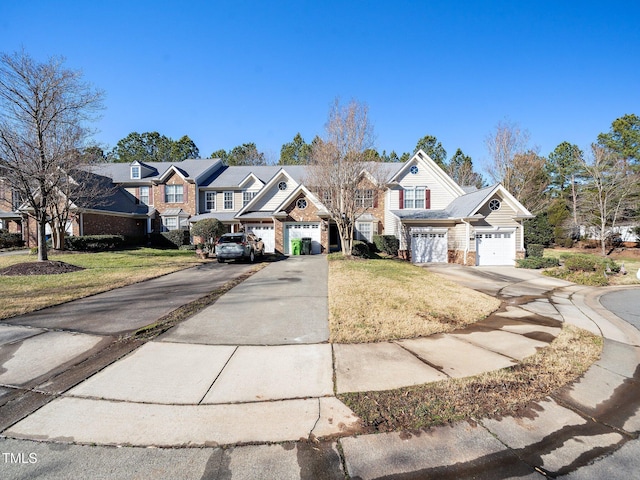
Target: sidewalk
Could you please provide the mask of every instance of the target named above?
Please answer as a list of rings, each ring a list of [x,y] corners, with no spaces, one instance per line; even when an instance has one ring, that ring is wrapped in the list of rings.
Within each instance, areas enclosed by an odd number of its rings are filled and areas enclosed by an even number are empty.
[[[210,307],[68,391],[2,433],[4,437],[68,443],[170,447],[198,446],[206,449],[198,461],[230,466],[234,478],[264,478],[248,467],[248,458],[271,464],[270,478],[305,478],[301,472],[312,467],[318,478],[343,478],[342,464],[352,478],[472,478],[541,478],[539,471],[555,475],[569,472],[621,447],[634,449],[640,424],[636,371],[640,361],[640,333],[599,306],[596,291],[521,270],[505,269],[432,268],[439,273],[506,299],[526,296],[528,300],[464,331],[415,340],[362,345],[333,345],[326,343],[326,257],[295,257],[269,265]],[[468,376],[512,365],[552,340],[560,330],[562,320],[605,336],[603,356],[576,384],[531,407],[529,417],[460,423],[423,432],[352,436],[358,432],[358,419],[333,393],[390,389],[440,380]],[[159,449],[169,472],[172,458],[184,455],[174,450]],[[93,455],[98,447],[76,446],[73,450]],[[265,443],[222,450],[205,447]],[[18,440],[4,440],[1,447],[25,445]],[[222,470],[212,469],[210,478],[223,478]],[[327,439],[319,443],[296,442],[301,439]],[[143,450],[129,448],[131,455],[142,455]]]

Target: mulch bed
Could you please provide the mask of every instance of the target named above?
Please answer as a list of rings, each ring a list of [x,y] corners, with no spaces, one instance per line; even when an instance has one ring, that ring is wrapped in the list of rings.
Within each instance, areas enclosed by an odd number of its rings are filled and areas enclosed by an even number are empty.
[[[1,269],[0,270],[0,275],[8,276],[31,275],[48,275],[61,274],[84,270],[84,268],[58,261],[39,261],[37,262],[26,262],[17,264]]]

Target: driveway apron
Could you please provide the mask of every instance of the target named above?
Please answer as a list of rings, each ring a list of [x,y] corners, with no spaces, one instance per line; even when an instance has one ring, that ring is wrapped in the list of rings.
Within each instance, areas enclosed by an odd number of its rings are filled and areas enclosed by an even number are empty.
[[[161,337],[160,341],[222,345],[269,345],[310,344],[327,342],[329,337],[328,322],[328,288],[327,284],[328,264],[325,255],[293,256],[270,265],[228,292],[213,305],[184,322]]]

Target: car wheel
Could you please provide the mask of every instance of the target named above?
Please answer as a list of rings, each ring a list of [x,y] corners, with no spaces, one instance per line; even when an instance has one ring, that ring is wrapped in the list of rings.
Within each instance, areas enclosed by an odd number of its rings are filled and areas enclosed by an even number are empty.
[[[225,263],[225,260],[222,258],[218,257],[217,259],[218,263]]]
[[[249,260],[252,264],[255,260],[255,252],[252,250],[251,249],[249,256]]]

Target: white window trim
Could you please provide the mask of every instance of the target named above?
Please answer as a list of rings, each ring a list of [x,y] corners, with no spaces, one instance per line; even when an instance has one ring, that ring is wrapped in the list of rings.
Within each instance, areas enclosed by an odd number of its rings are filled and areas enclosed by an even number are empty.
[[[254,191],[243,191],[243,207],[247,205],[255,197],[258,192]]]
[[[373,241],[373,222],[356,222],[356,229],[358,234],[359,240],[364,240],[370,243]],[[368,226],[368,232],[363,232],[363,226]],[[369,237],[363,234],[368,233]]]
[[[223,194],[223,209],[226,210],[234,210],[234,192],[232,191],[224,191]],[[231,201],[231,207],[227,207],[227,195],[230,195]]]
[[[375,193],[373,189],[358,189],[356,192],[356,206],[360,208],[373,208],[375,204]]]
[[[205,210],[210,211],[215,211],[216,209],[216,192],[206,191],[205,194]],[[210,196],[212,198],[212,202],[208,201]],[[212,203],[212,206],[209,204]]]
[[[415,186],[411,187],[404,187],[403,199],[404,203],[403,208],[411,210],[414,209],[425,209],[425,193],[428,187],[424,186]],[[409,198],[409,192],[411,192],[411,198]],[[422,206],[418,206],[418,202],[420,202]],[[412,202],[410,207],[408,202]],[[418,195],[419,192],[422,195]]]
[[[165,203],[184,203],[184,186],[179,184],[173,185],[165,185]],[[168,188],[174,190],[174,193],[170,194]],[[172,195],[174,199],[169,201],[170,195]],[[181,197],[178,201],[178,195]],[[180,189],[180,193],[178,193],[178,189]]]
[[[138,165],[134,165],[132,166],[131,167],[131,179],[140,179],[141,177],[141,167]]]
[[[151,205],[151,187],[147,186],[140,186],[139,189],[139,202],[145,205]],[[146,189],[147,195],[146,193],[147,202],[143,201],[143,189]]]
[[[177,230],[179,227],[179,218],[176,216],[172,216],[168,217],[163,217],[163,225],[166,229],[170,231],[173,230]],[[175,226],[171,225],[171,226],[166,222],[169,220],[175,221]]]

